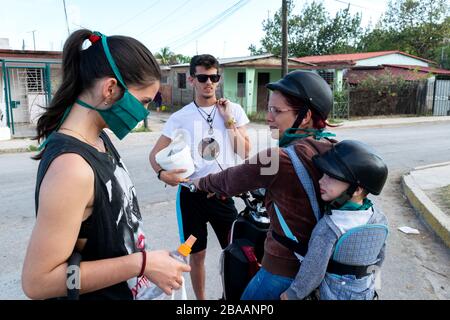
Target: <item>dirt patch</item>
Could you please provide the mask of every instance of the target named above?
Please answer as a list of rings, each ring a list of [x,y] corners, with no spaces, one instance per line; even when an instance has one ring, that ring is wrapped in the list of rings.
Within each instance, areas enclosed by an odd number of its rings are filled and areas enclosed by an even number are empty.
[[[448,215],[450,215],[450,186],[447,186],[442,188],[431,190],[426,192],[427,194],[430,198],[442,211]]]

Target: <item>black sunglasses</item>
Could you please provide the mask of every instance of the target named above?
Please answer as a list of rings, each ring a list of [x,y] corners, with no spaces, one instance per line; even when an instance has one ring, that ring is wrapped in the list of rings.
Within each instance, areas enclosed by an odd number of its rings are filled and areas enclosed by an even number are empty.
[[[195,76],[200,83],[204,83],[207,82],[208,78],[212,81],[210,82],[216,83],[220,81],[221,75],[217,74],[208,75],[202,74],[197,74],[199,75],[195,75]]]

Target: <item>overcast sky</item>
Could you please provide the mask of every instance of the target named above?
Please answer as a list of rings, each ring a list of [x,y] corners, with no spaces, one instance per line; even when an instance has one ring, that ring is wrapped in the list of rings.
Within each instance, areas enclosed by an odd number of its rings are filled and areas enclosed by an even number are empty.
[[[233,57],[249,55],[248,48],[251,43],[259,45],[259,41],[263,36],[262,21],[281,7],[281,0],[155,0],[108,1],[104,0],[66,0],[66,4],[70,31],[74,31],[82,26],[110,35],[117,34],[129,35],[140,40],[154,52],[165,46],[169,46],[173,52],[191,56],[197,53],[210,53],[219,57]],[[21,49],[24,41],[26,49],[33,50],[33,29],[37,50],[61,50],[62,45],[68,34],[63,5],[63,0],[0,0],[0,38],[9,38],[11,49]],[[351,11],[362,13],[364,26],[371,21],[374,25],[386,8],[387,0],[350,0]],[[333,16],[337,10],[347,7],[349,1],[341,0],[323,0],[325,7]],[[307,1],[303,0],[295,0],[297,13]]]

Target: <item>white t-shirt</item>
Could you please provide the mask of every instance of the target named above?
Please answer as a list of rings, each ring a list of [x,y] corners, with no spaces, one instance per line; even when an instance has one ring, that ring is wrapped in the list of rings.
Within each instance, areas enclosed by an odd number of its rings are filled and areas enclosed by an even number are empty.
[[[191,153],[195,166],[195,173],[189,178],[194,179],[201,178],[211,174],[217,173],[224,169],[234,166],[242,162],[242,159],[235,153],[227,130],[224,123],[224,120],[218,109],[214,110],[215,105],[205,108],[198,109],[194,102],[192,102],[170,116],[163,129],[163,135],[173,140],[177,130],[183,130],[190,142]],[[217,142],[220,150],[216,160],[206,160],[202,158],[202,145],[205,145],[202,140],[212,138]],[[240,105],[231,102],[231,112],[236,121],[236,126],[241,127],[249,123],[250,121]],[[208,118],[207,114],[211,114],[211,118],[215,117],[212,123],[214,131],[212,135],[209,133],[210,128],[206,120]]]

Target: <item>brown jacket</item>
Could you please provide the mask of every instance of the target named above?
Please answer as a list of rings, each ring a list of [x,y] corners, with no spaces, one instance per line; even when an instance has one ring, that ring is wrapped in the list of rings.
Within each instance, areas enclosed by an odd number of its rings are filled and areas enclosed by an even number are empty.
[[[271,230],[279,234],[284,235],[273,206],[274,200],[278,206],[288,226],[299,241],[307,244],[313,229],[317,222],[305,191],[302,186],[287,154],[282,149],[274,148],[262,152],[242,165],[230,168],[220,173],[208,176],[200,180],[200,189],[206,191],[229,197],[260,188],[266,188],[266,208],[272,223],[265,243],[265,252],[262,264],[265,269],[274,274],[294,278],[299,268],[299,261],[292,252],[273,239]],[[312,162],[312,157],[317,154],[322,154],[331,148],[332,142],[325,139],[318,141],[312,138],[307,138],[294,142],[297,154],[309,172],[313,180],[319,203],[323,204],[320,198],[320,189],[318,184],[321,174],[314,166]],[[279,170],[271,174],[261,174],[261,169],[269,167],[274,162],[264,165],[268,156],[279,154]]]

